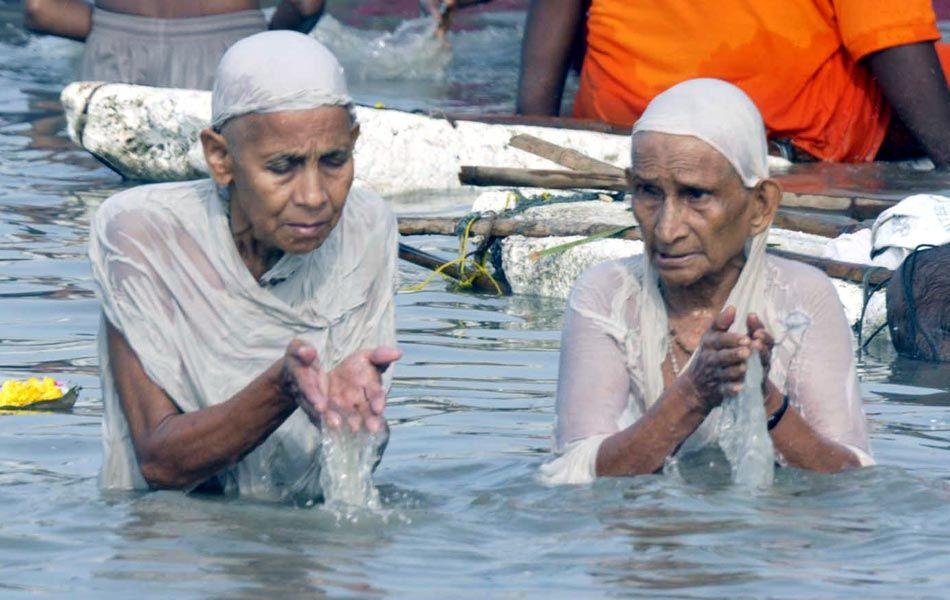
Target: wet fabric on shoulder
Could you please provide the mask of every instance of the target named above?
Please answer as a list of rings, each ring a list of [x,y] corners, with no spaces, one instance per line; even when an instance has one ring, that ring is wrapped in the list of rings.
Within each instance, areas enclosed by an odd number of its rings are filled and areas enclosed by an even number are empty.
[[[86,41],[80,69],[80,80],[115,82],[160,87],[211,90],[213,83],[215,70],[221,58],[230,46],[241,39],[266,30],[266,22],[262,11],[252,10],[190,18],[164,19],[122,14],[93,8],[92,29]]]
[[[99,482],[111,489],[146,489],[109,364],[104,328],[106,320],[121,332],[137,355],[148,377],[163,389],[182,412],[192,412],[226,401],[281,357],[293,337],[304,339],[318,350],[323,368],[331,369],[356,350],[395,343],[394,300],[396,285],[397,232],[395,218],[376,193],[355,187],[350,191],[339,223],[319,249],[304,255],[286,255],[257,281],[241,259],[229,229],[227,204],[211,180],[195,182],[147,185],[122,192],[106,201],[95,215],[90,238],[90,257],[104,316],[98,343],[105,415],[103,423],[104,458]],[[320,432],[299,409],[255,450],[217,477],[226,492],[266,499],[319,498]],[[383,377],[388,388],[392,369]]]

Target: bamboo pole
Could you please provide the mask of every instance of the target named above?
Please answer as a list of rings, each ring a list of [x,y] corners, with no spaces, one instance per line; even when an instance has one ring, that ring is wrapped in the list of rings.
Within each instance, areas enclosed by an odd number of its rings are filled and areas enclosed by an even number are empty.
[[[632,128],[628,126],[611,125],[600,121],[593,120],[546,116],[535,116],[500,114],[486,114],[476,115],[470,114],[448,113],[436,111],[427,113],[427,116],[434,118],[442,118],[453,124],[460,121],[475,122],[494,125],[523,126],[529,126],[593,132],[629,136]]]
[[[624,176],[600,173],[559,170],[525,169],[494,167],[462,166],[459,175],[460,182],[466,185],[491,186],[532,187],[552,189],[596,189],[614,191],[626,191],[626,182]],[[830,211],[842,211],[857,219],[873,218],[894,204],[894,201],[856,196],[838,196],[784,192],[782,202],[783,206]]]
[[[486,219],[473,223],[470,230],[472,235],[487,236],[500,238],[518,235],[533,238],[576,236],[588,236],[618,228],[618,223],[591,223],[580,225],[549,222],[537,220],[510,218]],[[399,232],[403,235],[455,235],[458,220],[454,218],[413,218],[401,217],[399,221]],[[620,239],[640,239],[639,234],[633,229],[620,236]]]
[[[886,282],[893,273],[888,269],[841,261],[771,248],[767,250],[770,254],[808,264],[819,269],[832,278],[859,284],[863,283],[865,275],[870,272],[868,279],[869,284],[880,284]]]
[[[498,237],[517,235],[528,237],[574,236],[589,236],[613,229],[624,224],[616,222],[567,223],[517,217],[496,217],[482,219],[472,224],[471,233],[475,235]],[[780,208],[773,222],[773,227],[832,238],[844,233],[849,233],[863,228],[862,223],[839,215],[820,215],[801,213]],[[451,217],[400,217],[399,222],[399,230],[402,235],[449,235],[454,236],[457,229],[458,219]],[[639,234],[629,232],[627,239],[639,239]]]
[[[496,237],[519,235],[527,237],[588,236],[616,229],[617,223],[593,223],[580,227],[571,227],[537,221],[510,219],[480,220],[471,226],[472,235],[490,235]],[[887,280],[890,276],[890,271],[863,265],[771,248],[767,251],[777,256],[805,263],[820,269],[830,277],[855,283],[862,283],[867,272],[873,271],[869,281],[876,284]],[[450,218],[404,218],[399,218],[399,230],[401,235],[455,235],[457,220]],[[448,262],[400,243],[400,257],[423,267],[435,269]],[[641,240],[640,231],[634,228],[617,235],[616,239]],[[495,293],[495,288],[486,277],[483,281],[478,281],[476,287],[480,291]],[[457,269],[450,268],[445,271],[448,276],[459,279]]]
[[[461,184],[481,186],[498,186],[531,187],[554,189],[595,189],[615,191],[626,191],[626,182],[623,175],[557,170],[527,169],[496,167],[461,166],[459,178]]]

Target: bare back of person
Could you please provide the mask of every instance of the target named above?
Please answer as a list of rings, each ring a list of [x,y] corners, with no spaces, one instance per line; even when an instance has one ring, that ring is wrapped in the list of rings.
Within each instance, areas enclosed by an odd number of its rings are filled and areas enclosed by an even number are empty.
[[[96,0],[95,4],[97,8],[111,12],[144,17],[168,19],[199,17],[260,9],[260,2],[256,0],[162,0],[158,1],[150,0]]]

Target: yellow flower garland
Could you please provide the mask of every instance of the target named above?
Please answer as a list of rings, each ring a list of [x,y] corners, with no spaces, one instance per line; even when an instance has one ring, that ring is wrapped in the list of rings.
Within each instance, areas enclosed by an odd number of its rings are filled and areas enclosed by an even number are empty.
[[[55,400],[60,398],[65,394],[53,378],[47,377],[40,379],[32,377],[25,381],[15,380],[7,380],[0,388],[0,407],[23,407],[37,402]]]

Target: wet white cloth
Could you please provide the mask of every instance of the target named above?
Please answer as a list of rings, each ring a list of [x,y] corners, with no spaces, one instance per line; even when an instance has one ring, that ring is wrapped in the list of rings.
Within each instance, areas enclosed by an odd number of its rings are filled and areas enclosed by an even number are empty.
[[[229,399],[279,358],[292,338],[299,337],[315,345],[324,368],[331,368],[358,349],[395,343],[393,306],[396,283],[397,230],[394,216],[374,192],[351,189],[340,221],[319,249],[304,255],[286,255],[257,282],[238,254],[228,223],[227,208],[210,179],[194,182],[141,186],[113,196],[100,207],[91,226],[90,257],[105,318],[125,336],[148,375],[185,412],[197,411]],[[319,430],[298,410],[252,453],[218,476],[227,491],[260,498],[319,497]],[[99,352],[105,415],[103,426],[104,459],[99,482],[108,489],[147,488],[140,472],[109,364],[105,338],[100,334]]]
[[[345,106],[353,103],[347,91],[343,68],[332,53],[314,38],[297,32],[283,30],[258,33],[233,44],[222,58],[216,70],[212,98],[212,126],[218,128],[231,118],[247,114],[309,109],[321,106]]]
[[[638,257],[592,267],[576,284],[569,299],[562,341],[558,389],[555,452],[561,456],[542,467],[542,476],[548,483],[583,483],[594,479],[597,452],[604,439],[636,422],[664,391],[662,368],[670,343],[667,311],[651,261]],[[830,281],[819,270],[766,256],[768,229],[747,243],[745,265],[726,303],[738,309],[733,331],[745,331],[746,316],[754,311],[777,341],[770,377],[819,431],[854,448],[865,463],[871,463],[848,325]],[[633,136],[645,131],[694,136],[710,145],[728,159],[748,187],[768,177],[765,129],[756,107],[738,87],[716,80],[703,79],[684,82],[655,97],[633,129]],[[716,408],[680,449],[684,453],[714,441],[720,409]]]

